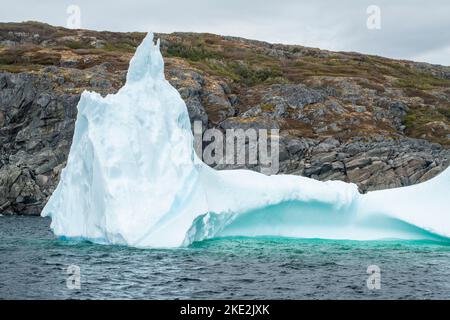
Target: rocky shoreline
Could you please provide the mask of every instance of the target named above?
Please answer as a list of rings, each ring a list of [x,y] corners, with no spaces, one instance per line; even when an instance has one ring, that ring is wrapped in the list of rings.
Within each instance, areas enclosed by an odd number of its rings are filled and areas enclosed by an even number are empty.
[[[297,46],[278,45],[244,39],[200,34],[160,35],[166,66],[165,75],[185,100],[192,121],[201,120],[205,128],[227,129],[232,128],[280,128],[280,173],[296,174],[322,180],[340,180],[356,183],[362,192],[409,185],[428,180],[444,170],[450,162],[450,68],[348,53],[337,53]],[[36,23],[0,24],[0,214],[38,215],[57,184],[69,152],[77,112],[76,106],[83,90],[97,91],[103,95],[116,92],[125,81],[127,63],[143,34],[109,33],[81,30],[71,30]],[[239,166],[224,166],[219,168],[235,168]]]

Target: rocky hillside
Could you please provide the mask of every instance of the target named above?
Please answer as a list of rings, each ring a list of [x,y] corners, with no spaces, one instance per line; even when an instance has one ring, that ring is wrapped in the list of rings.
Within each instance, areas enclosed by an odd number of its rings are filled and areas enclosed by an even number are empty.
[[[159,35],[166,64],[166,76],[186,101],[191,119],[204,121],[205,127],[228,128],[279,128],[281,136],[280,152],[280,172],[297,174],[322,180],[337,179],[357,183],[362,191],[403,186],[427,180],[447,168],[450,158],[450,68],[408,61],[400,61],[355,53],[332,52],[299,46],[282,45],[209,34],[175,33]],[[145,34],[139,33],[120,33],[73,30],[33,22],[0,24],[0,212],[4,214],[38,214],[56,185],[69,151],[76,115],[76,105],[83,90],[92,90],[105,94],[115,92],[123,85],[129,60]]]

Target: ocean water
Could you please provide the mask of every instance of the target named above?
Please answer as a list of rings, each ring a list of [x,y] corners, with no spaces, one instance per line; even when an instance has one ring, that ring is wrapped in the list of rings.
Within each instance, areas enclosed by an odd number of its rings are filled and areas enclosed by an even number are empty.
[[[38,217],[4,217],[0,218],[0,299],[237,299],[419,299],[450,298],[450,244],[444,242],[422,241],[334,241],[314,239],[260,238],[221,238],[195,243],[190,248],[170,249],[137,249],[125,247],[96,245],[86,242],[74,242],[55,239],[49,228],[50,219]],[[380,269],[380,289],[369,290],[367,286],[367,267],[376,264]],[[78,266],[80,271],[80,289],[67,287],[68,268],[72,265]]]

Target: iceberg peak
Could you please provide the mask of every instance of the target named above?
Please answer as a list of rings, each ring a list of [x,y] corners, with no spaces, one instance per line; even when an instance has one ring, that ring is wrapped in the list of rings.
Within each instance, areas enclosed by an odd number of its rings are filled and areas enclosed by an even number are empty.
[[[160,39],[157,40],[156,45],[154,42],[154,36],[152,32],[149,32],[145,37],[142,42],[137,48],[135,54],[130,62],[126,80],[127,84],[132,82],[147,81],[151,79],[164,79],[164,62],[160,50]]]

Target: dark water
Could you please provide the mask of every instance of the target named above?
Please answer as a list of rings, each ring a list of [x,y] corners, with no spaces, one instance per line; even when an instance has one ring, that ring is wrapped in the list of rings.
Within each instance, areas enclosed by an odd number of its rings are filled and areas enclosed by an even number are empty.
[[[121,298],[130,299],[221,299],[225,298],[266,299],[308,299],[333,298],[344,299],[450,298],[450,246],[444,243],[424,241],[407,242],[377,241],[367,242],[283,239],[265,238],[254,239],[246,238],[217,239],[198,243],[189,248],[164,250],[146,250],[115,246],[105,246],[56,240],[48,229],[50,220],[38,217],[0,217],[0,298],[82,299],[86,298],[95,299]],[[378,265],[381,270],[381,290],[369,290],[366,285],[368,265]],[[66,281],[68,276],[67,269],[71,265],[78,265],[81,271],[81,289],[68,289]]]

